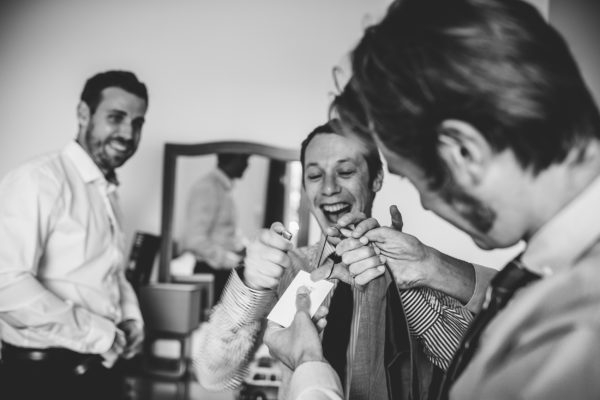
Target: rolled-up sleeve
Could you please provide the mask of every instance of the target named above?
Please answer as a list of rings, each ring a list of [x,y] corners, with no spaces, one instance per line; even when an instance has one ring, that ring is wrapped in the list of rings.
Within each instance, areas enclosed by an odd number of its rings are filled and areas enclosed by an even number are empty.
[[[431,362],[442,369],[446,370],[473,316],[459,301],[438,291],[427,288],[404,290],[400,292],[402,301],[411,333],[417,337],[424,345],[424,352]]]
[[[239,275],[240,271],[237,269],[232,272],[219,302],[213,309],[208,322],[201,326],[199,336],[199,345],[197,353],[193,355],[193,364],[200,384],[207,389],[216,391],[235,388],[239,386],[248,372],[247,368],[259,344],[259,339],[263,331],[265,317],[272,307],[276,294],[272,291],[255,290],[246,286]]]

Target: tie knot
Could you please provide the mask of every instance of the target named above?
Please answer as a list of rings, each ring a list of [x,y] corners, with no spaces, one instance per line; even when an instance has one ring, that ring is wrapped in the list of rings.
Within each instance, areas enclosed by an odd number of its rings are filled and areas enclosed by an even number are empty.
[[[492,280],[490,286],[495,290],[511,295],[518,289],[540,278],[540,275],[526,269],[517,258],[509,263],[501,270],[500,270]]]
[[[338,253],[334,252],[327,257],[329,258],[334,262],[332,263],[337,264],[342,262],[342,257],[336,254]]]

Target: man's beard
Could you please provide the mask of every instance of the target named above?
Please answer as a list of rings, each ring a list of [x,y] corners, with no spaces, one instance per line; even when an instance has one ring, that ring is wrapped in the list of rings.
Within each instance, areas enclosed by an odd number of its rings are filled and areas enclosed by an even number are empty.
[[[492,228],[497,218],[497,213],[490,207],[464,191],[449,177],[439,192],[440,196],[463,218],[471,224],[475,229],[486,235]]]

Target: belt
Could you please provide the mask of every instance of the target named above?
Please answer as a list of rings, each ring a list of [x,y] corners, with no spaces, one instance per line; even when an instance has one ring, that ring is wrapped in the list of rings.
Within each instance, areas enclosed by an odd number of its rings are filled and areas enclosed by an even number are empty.
[[[100,356],[96,355],[79,353],[65,348],[28,348],[15,346],[6,342],[2,342],[2,346],[1,350],[3,362],[9,365],[12,363],[40,363],[55,364],[62,367],[72,369],[74,373],[80,375],[86,372],[89,367],[89,361]],[[85,367],[85,370],[81,370]]]

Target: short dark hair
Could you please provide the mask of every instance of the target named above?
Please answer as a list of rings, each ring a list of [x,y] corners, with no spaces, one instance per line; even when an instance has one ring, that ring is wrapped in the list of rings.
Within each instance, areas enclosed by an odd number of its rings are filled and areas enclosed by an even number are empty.
[[[348,130],[346,126],[342,125],[340,121],[333,118],[326,123],[318,126],[309,133],[307,137],[303,140],[301,144],[300,159],[302,167],[303,176],[304,176],[305,162],[305,155],[306,149],[314,137],[320,134],[335,134],[346,137],[354,138],[355,140],[359,140],[365,149],[364,157],[367,164],[369,175],[369,184],[372,184],[377,175],[382,173],[382,161],[376,145],[371,136],[358,135],[354,135],[354,133]]]
[[[240,160],[245,159],[247,160],[250,156],[250,154],[244,153],[218,153],[217,156],[217,162],[218,166],[226,165],[230,163],[235,160]]]
[[[368,28],[351,55],[353,74],[348,84],[332,104],[332,111],[355,130],[373,133],[392,151],[412,161],[424,169],[433,184],[439,184],[448,177],[437,150],[440,123],[447,119],[458,119],[470,123],[480,131],[496,152],[510,147],[521,165],[535,173],[564,160],[571,149],[583,149],[590,139],[600,137],[600,117],[597,108],[565,41],[555,29],[549,25],[532,5],[519,0],[397,0],[391,5],[382,21]]]
[[[139,81],[135,74],[129,71],[117,70],[111,70],[106,72],[98,73],[87,80],[83,89],[80,99],[88,105],[91,115],[95,112],[98,105],[101,99],[101,94],[104,89],[111,87],[117,87],[122,89],[143,99],[148,105],[148,92],[145,84]]]

